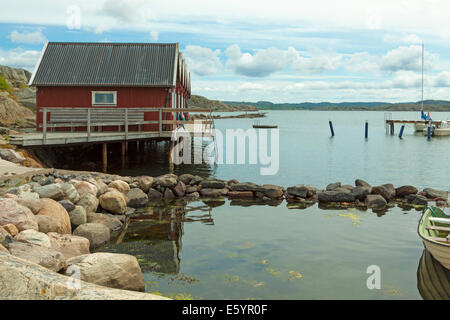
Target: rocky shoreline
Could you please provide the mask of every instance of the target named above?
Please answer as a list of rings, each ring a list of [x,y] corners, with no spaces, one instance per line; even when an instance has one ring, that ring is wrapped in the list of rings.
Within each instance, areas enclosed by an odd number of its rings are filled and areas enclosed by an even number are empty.
[[[192,201],[216,201],[227,198],[239,205],[263,204],[279,205],[285,200],[288,207],[305,208],[318,203],[320,208],[341,208],[356,207],[377,212],[396,205],[420,208],[429,204],[448,207],[448,192],[425,187],[422,191],[411,185],[395,187],[391,184],[373,186],[360,179],[355,180],[355,185],[343,185],[339,182],[329,184],[324,190],[305,185],[294,185],[286,188],[270,184],[260,185],[249,182],[240,182],[234,179],[228,181],[185,174],[180,175],[168,174],[157,177],[144,176],[128,177],[92,172],[78,172],[50,169],[46,169],[22,175],[0,179],[0,259],[18,268],[7,269],[9,273],[19,268],[32,265],[36,273],[42,278],[50,277],[70,276],[74,269],[78,270],[82,282],[122,290],[145,291],[145,282],[137,259],[130,255],[94,251],[108,243],[121,232],[137,208],[148,206],[168,206],[174,202],[186,204]],[[20,299],[24,291],[17,291],[7,274],[1,272],[0,285],[9,289],[0,291],[0,298],[11,299]],[[45,298],[74,297],[74,291],[63,286],[59,295],[33,294],[25,298]],[[50,284],[40,281],[41,289],[45,291]],[[141,298],[159,298],[149,295]],[[83,297],[90,297],[85,291]]]

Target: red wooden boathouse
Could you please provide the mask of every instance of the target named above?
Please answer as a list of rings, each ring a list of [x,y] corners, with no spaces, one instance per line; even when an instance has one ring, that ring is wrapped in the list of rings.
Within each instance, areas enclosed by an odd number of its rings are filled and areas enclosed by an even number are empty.
[[[75,110],[66,108],[88,108],[97,109],[106,108],[105,111],[115,108],[180,108],[186,108],[191,95],[190,73],[177,43],[167,44],[143,43],[75,43],[49,42],[45,46],[29,84],[37,88],[36,103],[36,130],[42,131],[44,114],[40,112],[42,108],[61,108],[59,115],[63,121],[70,121],[80,115]],[[130,126],[129,131],[158,131],[158,124],[143,124],[142,127]],[[143,121],[158,120],[158,112],[148,112],[143,112]],[[177,115],[181,118],[189,115],[170,113],[164,113],[164,120],[173,120]],[[121,126],[104,126],[99,130],[110,131],[121,131]],[[46,113],[46,122],[56,121],[56,113]],[[115,119],[113,115],[106,112],[99,116],[111,122]],[[171,130],[173,124],[167,124],[165,130]],[[58,127],[53,130],[70,130]],[[77,130],[87,130],[81,126]],[[77,118],[72,120],[77,123]]]

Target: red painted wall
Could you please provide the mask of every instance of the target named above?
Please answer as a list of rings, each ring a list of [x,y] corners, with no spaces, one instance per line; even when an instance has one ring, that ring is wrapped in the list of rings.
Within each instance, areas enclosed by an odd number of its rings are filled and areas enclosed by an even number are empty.
[[[166,106],[166,101],[168,97],[168,88],[134,87],[38,87],[36,98],[37,112],[36,122],[37,130],[42,131],[39,127],[42,124],[43,116],[39,109],[43,107],[92,107],[92,91],[117,91],[117,108],[126,108],[137,107],[148,108],[153,107],[157,108]],[[158,112],[146,112],[143,118],[148,121],[153,120],[158,120]],[[142,125],[142,130],[149,131],[158,131],[158,124]],[[117,131],[118,127],[104,127],[103,130],[113,130]],[[169,96],[167,107],[172,107],[171,96]],[[172,113],[166,113],[167,120],[172,119]],[[130,126],[129,131],[138,130],[137,126]],[[93,107],[97,109],[102,107]]]

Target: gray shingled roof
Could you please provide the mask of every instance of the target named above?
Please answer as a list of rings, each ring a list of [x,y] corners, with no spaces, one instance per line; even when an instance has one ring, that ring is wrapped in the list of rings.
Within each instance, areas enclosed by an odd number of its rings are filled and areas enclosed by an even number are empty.
[[[31,84],[35,86],[136,86],[172,86],[174,82],[175,63],[177,60],[178,44],[124,43],[71,43],[49,42],[46,47]]]

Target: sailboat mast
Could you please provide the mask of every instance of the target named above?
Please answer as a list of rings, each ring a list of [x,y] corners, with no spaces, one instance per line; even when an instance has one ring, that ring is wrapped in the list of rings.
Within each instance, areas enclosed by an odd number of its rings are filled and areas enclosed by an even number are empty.
[[[424,107],[424,88],[423,90],[424,84],[424,45],[422,42],[422,111]]]

